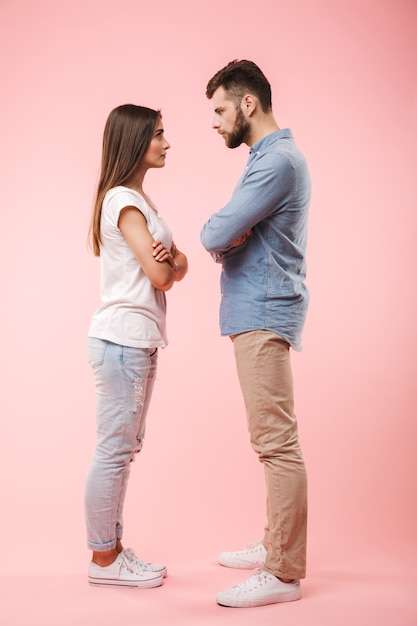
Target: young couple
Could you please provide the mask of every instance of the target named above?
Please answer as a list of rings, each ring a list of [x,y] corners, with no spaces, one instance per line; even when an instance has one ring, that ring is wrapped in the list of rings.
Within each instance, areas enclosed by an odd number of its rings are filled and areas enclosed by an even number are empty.
[[[310,181],[305,159],[296,146],[290,129],[280,129],[273,115],[270,83],[256,64],[245,60],[231,62],[208,81],[206,95],[214,104],[213,128],[223,137],[227,147],[234,148],[244,143],[250,147],[248,163],[230,201],[204,224],[200,242],[222,266],[220,320],[221,334],[232,338],[239,380],[246,408],[251,443],[265,469],[267,500],[267,522],[263,539],[238,552],[220,553],[218,562],[223,566],[256,570],[247,580],[217,594],[218,605],[237,607],[249,607],[300,599],[300,579],[305,578],[307,505],[307,479],[297,434],[289,349],[299,350],[308,303],[305,258]],[[169,144],[165,137],[161,113],[142,106],[123,105],[110,112],[104,131],[101,171],[91,225],[91,238],[94,252],[101,260],[101,305],[93,316],[88,335],[88,355],[96,380],[97,433],[96,448],[87,480],[85,499],[87,543],[92,555],[88,576],[90,584],[149,588],[161,585],[167,573],[166,566],[142,561],[131,548],[123,548],[123,509],[131,463],[143,445],[146,419],[156,374],[158,349],[166,345],[166,291],[185,277],[188,268],[186,256],[175,245],[169,228],[142,186],[148,169],[164,167]]]

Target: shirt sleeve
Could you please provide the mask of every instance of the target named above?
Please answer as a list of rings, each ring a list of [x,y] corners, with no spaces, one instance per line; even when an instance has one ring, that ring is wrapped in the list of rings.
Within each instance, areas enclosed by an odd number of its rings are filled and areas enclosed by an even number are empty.
[[[294,167],[285,154],[267,153],[258,157],[249,167],[228,204],[210,217],[203,227],[200,236],[203,245],[218,261],[218,256],[224,254],[233,242],[270,215],[277,212],[287,203],[293,192],[294,178]]]

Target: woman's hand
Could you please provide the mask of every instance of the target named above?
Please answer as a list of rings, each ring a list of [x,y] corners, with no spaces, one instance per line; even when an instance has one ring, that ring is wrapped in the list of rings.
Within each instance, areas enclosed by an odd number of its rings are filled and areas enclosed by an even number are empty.
[[[172,266],[175,272],[174,281],[181,281],[188,272],[188,261],[186,256],[179,250],[174,242],[172,242],[171,248],[170,252],[173,260],[173,264]],[[155,241],[154,244],[155,249],[158,249],[159,244],[162,248],[160,253],[164,255],[164,250],[166,254],[167,249],[165,249],[159,241]],[[170,256],[164,258],[170,263]],[[163,257],[160,259],[163,260]]]
[[[175,262],[174,257],[177,253],[176,248],[174,243],[170,250],[165,247],[162,242],[158,240],[154,240],[152,244],[153,249],[153,256],[155,261],[162,262],[167,262],[174,270],[176,265]]]
[[[137,208],[133,207],[125,207],[121,212],[119,218],[118,225],[130,248],[134,254],[139,264],[150,281],[153,287],[162,291],[168,291],[172,286],[176,279],[175,263],[172,257],[171,252],[162,245],[160,241],[155,241],[148,229],[146,220],[144,216]],[[155,262],[155,257],[158,257],[157,262]],[[168,263],[163,263],[164,259]]]
[[[175,259],[179,252],[174,242],[172,242],[171,249],[171,253],[174,259]]]

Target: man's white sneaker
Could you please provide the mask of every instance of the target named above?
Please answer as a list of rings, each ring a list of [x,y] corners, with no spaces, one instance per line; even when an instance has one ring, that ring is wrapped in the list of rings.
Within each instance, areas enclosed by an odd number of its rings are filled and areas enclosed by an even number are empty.
[[[108,566],[102,567],[90,561],[88,576],[89,583],[96,585],[106,585],[125,586],[145,588],[150,588],[160,586],[163,582],[163,576],[149,569],[145,569],[126,557],[122,551],[113,563]]]
[[[294,601],[300,599],[301,595],[300,582],[297,580],[287,583],[285,583],[265,570],[259,570],[248,579],[241,583],[224,591],[218,593],[216,599],[218,604],[229,607],[253,607],[266,605],[276,603]]]
[[[132,548],[127,548],[122,550],[123,554],[125,555],[128,560],[135,562],[138,566],[142,567],[146,570],[152,571],[164,577],[168,576],[167,575],[167,569],[165,565],[150,563],[146,562],[141,559],[139,559]]]
[[[262,542],[253,542],[248,544],[248,546],[246,550],[235,552],[222,552],[218,557],[218,562],[223,566],[241,569],[255,569],[263,566],[266,558],[266,550]]]

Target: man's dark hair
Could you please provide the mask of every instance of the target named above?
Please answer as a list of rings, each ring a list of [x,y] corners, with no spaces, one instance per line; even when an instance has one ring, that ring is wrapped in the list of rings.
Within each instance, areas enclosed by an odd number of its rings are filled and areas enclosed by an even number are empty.
[[[245,94],[248,93],[255,95],[259,100],[263,111],[267,112],[271,110],[272,106],[271,89],[270,84],[261,70],[255,63],[247,60],[234,60],[216,73],[207,84],[206,95],[210,100],[214,93],[219,87],[223,87],[230,99],[238,106]]]

